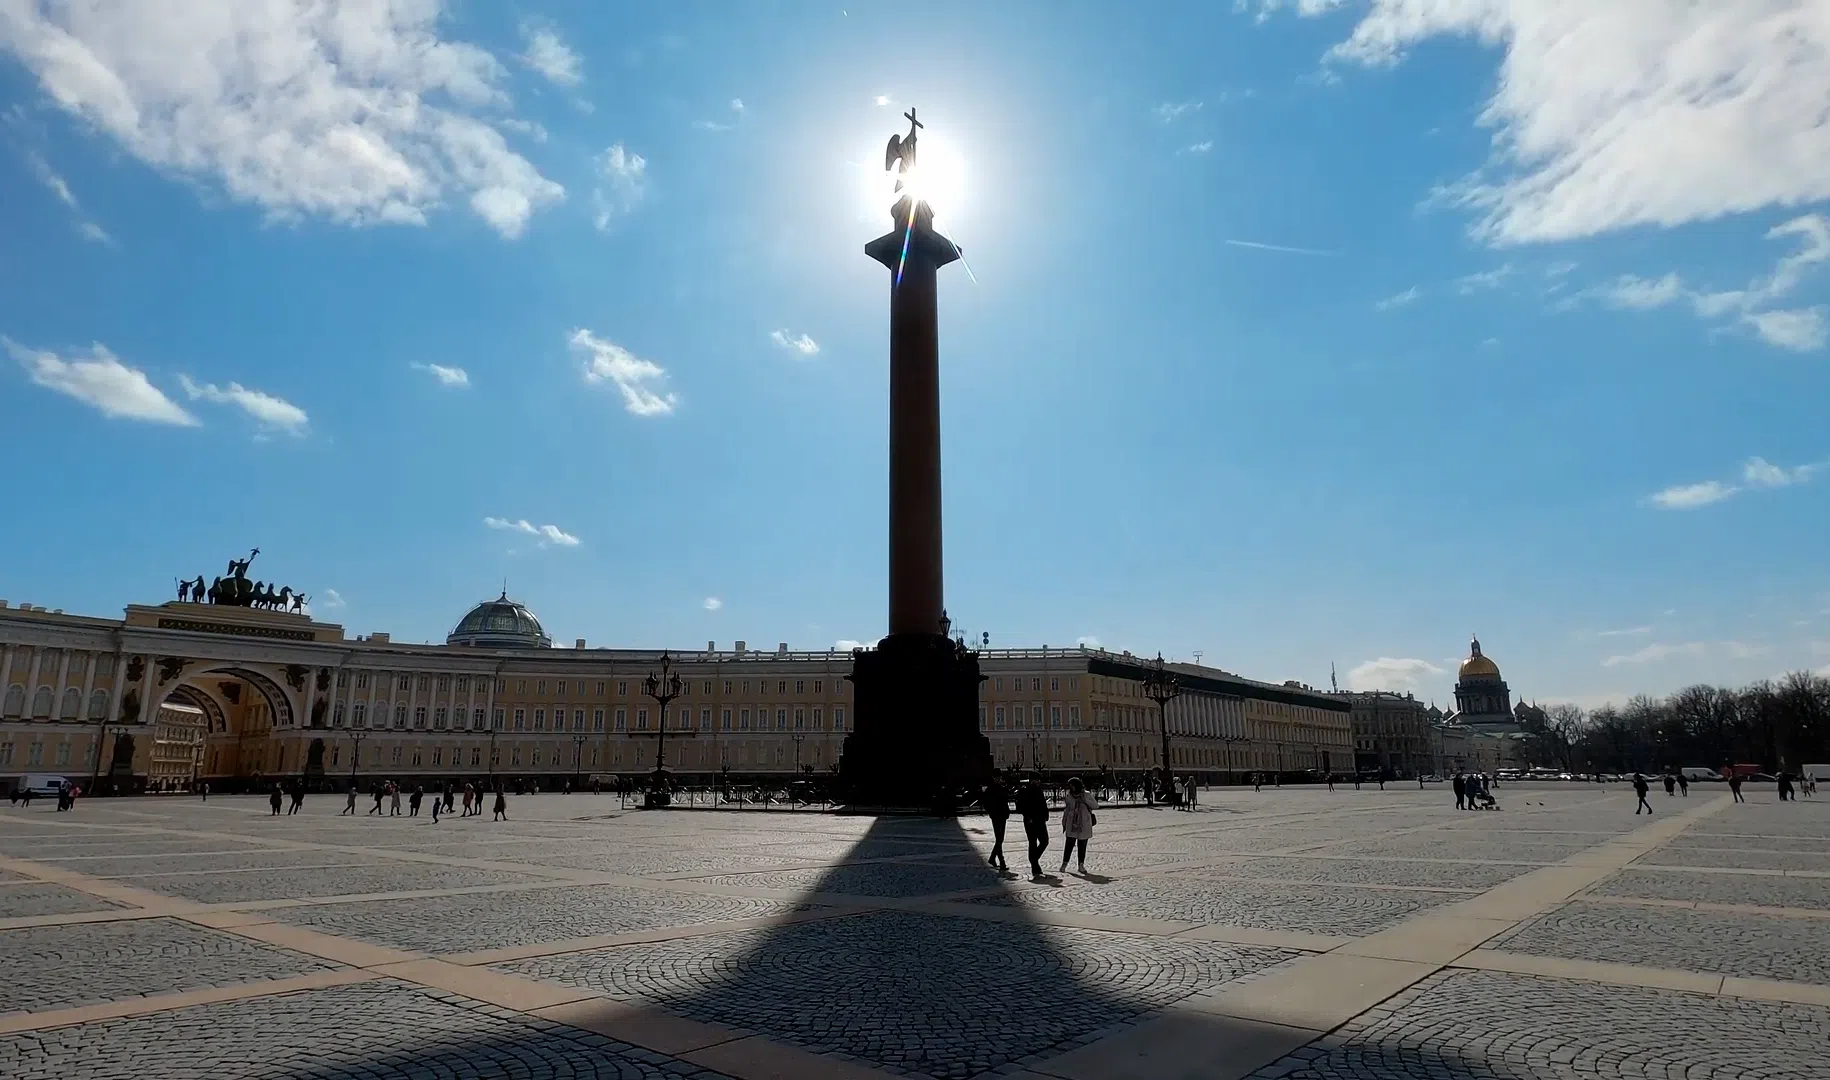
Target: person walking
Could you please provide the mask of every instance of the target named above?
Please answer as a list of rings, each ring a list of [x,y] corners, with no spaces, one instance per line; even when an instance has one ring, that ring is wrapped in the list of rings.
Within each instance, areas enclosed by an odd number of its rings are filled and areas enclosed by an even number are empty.
[[[275,783],[272,787],[269,799],[271,810],[270,816],[279,816],[281,812],[282,798],[282,792],[279,784]]]
[[[376,816],[382,813],[385,790],[385,785],[380,783],[373,783],[371,791],[373,798],[373,808],[368,812],[368,816]]]
[[[1198,804],[1198,794],[1199,786],[1196,777],[1192,775],[1187,780],[1187,806],[1191,813]]]
[[[1776,779],[1778,796],[1780,801],[1796,801],[1794,797],[1794,784],[1789,771],[1781,770],[1778,774]]]
[[[1252,781],[1255,793],[1261,791],[1262,781],[1262,773],[1254,771],[1252,775]]]
[[[1077,855],[1077,868],[1083,876],[1086,872],[1085,862],[1087,845],[1097,820],[1095,810],[1097,802],[1078,777],[1071,777],[1068,782],[1062,818],[1064,842],[1061,872],[1066,872],[1070,855]]]
[[[495,793],[494,808],[494,815],[492,819],[497,821],[506,820],[506,800],[504,791],[499,786]]]
[[[1667,771],[1663,778],[1663,783],[1668,797],[1675,797],[1676,789],[1676,777],[1674,773]]]
[[[206,803],[210,792],[210,786],[208,782],[204,781],[199,785],[199,789],[201,797],[201,801]]]
[[[447,781],[443,789],[444,812],[448,815],[453,810],[455,791],[455,786],[452,782]]]
[[[1642,773],[1634,772],[1632,783],[1637,799],[1635,812],[1636,816],[1642,812],[1649,814],[1653,813],[1646,797],[1649,791],[1649,786]]]
[[[305,787],[303,778],[294,782],[291,794],[291,801],[287,812],[289,816],[299,813],[302,808],[305,795]]]
[[[987,814],[994,835],[994,845],[989,856],[989,864],[1001,871],[1009,871],[1003,848],[1005,840],[1007,822],[1010,812],[1009,791],[995,772],[982,791],[980,801]]]
[[[349,786],[347,796],[346,806],[339,816],[349,815],[353,816],[356,810],[356,804],[358,793],[357,786],[353,781]]]
[[[435,791],[432,801],[432,819],[434,823],[438,823],[440,819],[440,814],[443,802],[442,797]]]
[[[401,795],[400,786],[397,781],[389,780],[388,785],[388,790],[390,797],[390,816],[400,816],[401,807],[400,803]]]
[[[424,795],[423,785],[416,785],[409,797],[409,817],[417,816],[420,811]]]
[[[1675,778],[1679,789],[1680,794],[1683,798],[1688,796],[1689,781],[1687,776],[1680,771]]]
[[[1331,772],[1326,775],[1327,790],[1332,793],[1335,789],[1335,775]]]
[[[1456,809],[1460,810],[1465,809],[1467,795],[1466,780],[1461,772],[1457,771],[1452,778],[1452,786],[1456,803]]]
[[[1742,793],[1743,777],[1737,772],[1730,772],[1728,781],[1733,801],[1737,803],[1742,803],[1746,801]]]
[[[1046,796],[1039,782],[1033,776],[1025,781],[1016,798],[1016,810],[1023,818],[1033,879],[1042,877],[1040,858],[1048,846],[1048,821],[1049,809]]]

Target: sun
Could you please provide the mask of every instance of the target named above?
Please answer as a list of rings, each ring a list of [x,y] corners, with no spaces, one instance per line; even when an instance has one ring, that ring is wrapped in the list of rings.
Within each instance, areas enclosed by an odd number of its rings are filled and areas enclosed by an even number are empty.
[[[871,160],[876,167],[865,169],[866,197],[872,213],[887,211],[899,196],[893,191],[896,180],[901,179],[907,192],[928,203],[939,220],[957,215],[968,195],[964,160],[956,147],[943,138],[932,136],[925,130],[919,134],[917,169],[905,174],[881,171],[882,151],[880,141]]]

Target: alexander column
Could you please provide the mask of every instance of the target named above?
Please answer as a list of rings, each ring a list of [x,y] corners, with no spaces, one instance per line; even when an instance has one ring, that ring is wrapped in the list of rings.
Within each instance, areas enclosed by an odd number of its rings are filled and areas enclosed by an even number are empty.
[[[938,351],[937,270],[959,258],[958,248],[933,228],[933,210],[920,195],[916,136],[922,125],[911,108],[907,137],[891,136],[886,153],[886,169],[898,173],[892,231],[867,244],[865,252],[890,270],[889,490],[888,633],[873,650],[858,650],[853,666],[855,730],[845,740],[841,770],[851,805],[947,809],[991,775],[990,745],[977,726],[979,672],[977,655],[951,639],[944,608]]]

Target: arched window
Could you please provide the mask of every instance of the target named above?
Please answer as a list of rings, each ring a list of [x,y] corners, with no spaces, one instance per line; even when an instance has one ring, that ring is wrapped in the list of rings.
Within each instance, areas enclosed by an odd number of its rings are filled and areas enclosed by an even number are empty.
[[[91,694],[88,715],[90,719],[98,720],[106,718],[108,707],[108,693],[104,690],[96,690]]]
[[[82,702],[79,688],[70,687],[64,693],[57,719],[74,721],[80,718]]]
[[[49,686],[40,686],[34,695],[31,714],[32,718],[47,718],[51,716],[53,701],[53,692]]]
[[[15,717],[22,715],[23,710],[25,687],[21,684],[12,684],[6,691],[3,707],[0,707],[0,716]]]
[[[352,726],[358,728],[362,728],[366,726],[366,703],[362,702],[356,702],[353,706],[353,713]]]

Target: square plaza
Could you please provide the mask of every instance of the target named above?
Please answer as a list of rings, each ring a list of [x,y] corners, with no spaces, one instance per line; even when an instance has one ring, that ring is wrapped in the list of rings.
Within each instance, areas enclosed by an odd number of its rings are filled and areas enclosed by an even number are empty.
[[[1830,871],[1812,859],[1830,842],[1830,802],[1779,803],[1768,789],[1739,806],[1705,786],[1636,818],[1625,786],[1507,786],[1499,813],[1456,812],[1445,787],[1214,789],[1196,811],[1113,807],[1102,811],[1085,873],[1055,874],[1058,847],[1044,854],[1044,879],[999,875],[987,863],[988,821],[784,812],[633,811],[610,794],[514,797],[505,823],[474,817],[342,817],[343,799],[312,795],[299,815],[271,817],[264,800],[237,797],[83,800],[74,813],[12,808],[0,821],[0,1072],[5,1077],[1035,1077],[1824,1077],[1830,1059]]]

